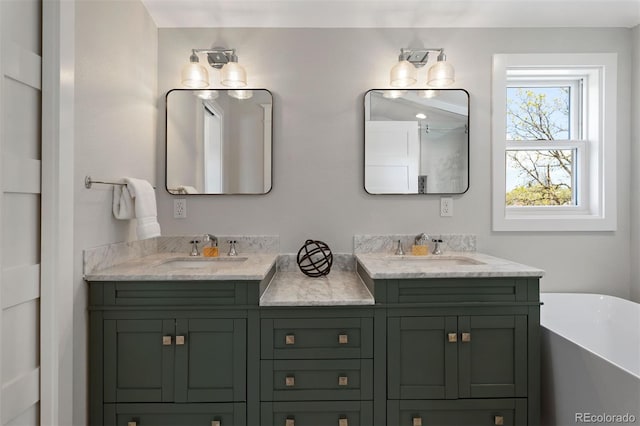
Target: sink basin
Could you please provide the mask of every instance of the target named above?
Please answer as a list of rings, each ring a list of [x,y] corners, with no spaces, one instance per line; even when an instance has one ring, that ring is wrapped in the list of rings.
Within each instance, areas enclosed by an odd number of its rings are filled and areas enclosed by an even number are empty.
[[[418,264],[422,266],[452,266],[475,265],[482,265],[486,263],[468,257],[460,256],[432,255],[427,256],[389,256],[389,260],[397,262],[405,262],[413,264]]]
[[[215,266],[220,267],[229,267],[247,260],[247,257],[197,257],[176,258],[168,260],[160,264],[160,266],[165,266],[173,268],[199,268]]]

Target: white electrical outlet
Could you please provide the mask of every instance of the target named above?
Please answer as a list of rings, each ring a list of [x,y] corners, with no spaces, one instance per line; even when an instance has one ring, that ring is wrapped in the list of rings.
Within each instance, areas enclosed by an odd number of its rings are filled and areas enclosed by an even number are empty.
[[[443,217],[449,217],[453,216],[453,199],[449,197],[442,197],[440,200],[440,216]]]
[[[174,199],[174,218],[178,219],[182,219],[187,217],[186,204],[186,199]]]

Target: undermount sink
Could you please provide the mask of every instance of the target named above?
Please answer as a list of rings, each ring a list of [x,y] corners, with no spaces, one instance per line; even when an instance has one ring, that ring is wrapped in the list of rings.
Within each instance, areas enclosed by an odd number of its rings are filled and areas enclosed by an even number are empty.
[[[174,268],[198,268],[215,266],[222,267],[229,267],[235,264],[238,264],[247,260],[247,257],[195,257],[174,258],[161,263],[160,266],[166,266]]]
[[[392,261],[414,263],[422,265],[441,266],[451,266],[474,265],[482,265],[486,263],[468,257],[460,256],[432,255],[426,256],[389,256],[388,259]]]

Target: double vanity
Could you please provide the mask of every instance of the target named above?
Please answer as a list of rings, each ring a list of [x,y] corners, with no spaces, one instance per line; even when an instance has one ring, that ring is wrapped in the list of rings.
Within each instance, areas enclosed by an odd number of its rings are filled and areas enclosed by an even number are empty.
[[[450,246],[442,255],[396,256],[375,236],[369,245],[359,235],[353,255],[334,255],[334,266],[329,275],[321,278],[308,278],[298,270],[294,256],[278,254],[277,243],[238,241],[238,256],[210,258],[188,256],[188,241],[161,237],[141,248],[104,247],[85,252],[85,278],[90,288],[90,425],[322,426],[539,425],[540,388],[539,369],[539,279],[544,271],[472,251],[453,252]]]

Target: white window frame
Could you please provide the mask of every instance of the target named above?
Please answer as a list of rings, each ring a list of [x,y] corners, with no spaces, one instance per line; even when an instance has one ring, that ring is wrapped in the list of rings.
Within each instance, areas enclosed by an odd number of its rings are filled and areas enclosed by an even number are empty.
[[[613,231],[617,228],[616,189],[617,53],[594,53],[590,54],[495,54],[493,60],[492,125],[492,219],[493,231]],[[529,83],[534,79],[543,85],[546,80],[552,86],[559,81],[576,80],[580,79],[584,82],[583,96],[580,100],[584,122],[580,123],[574,115],[570,117],[572,126],[579,126],[579,133],[567,141],[553,141],[553,148],[576,149],[577,157],[577,206],[556,206],[524,207],[506,206],[506,150],[511,149],[549,149],[549,144],[542,141],[521,141],[511,142],[506,140],[506,87],[523,85],[513,80]]]

